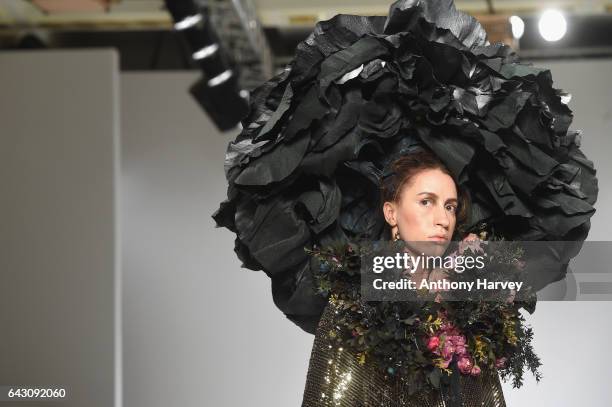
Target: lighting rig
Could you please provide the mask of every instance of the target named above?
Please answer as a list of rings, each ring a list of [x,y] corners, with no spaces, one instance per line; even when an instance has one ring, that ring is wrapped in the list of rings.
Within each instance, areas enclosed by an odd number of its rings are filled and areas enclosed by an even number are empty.
[[[202,70],[202,77],[190,87],[189,91],[208,114],[219,130],[224,131],[234,129],[247,114],[249,107],[248,103],[249,91],[240,88],[239,73],[239,67],[234,61],[230,54],[225,52],[219,37],[211,23],[209,8],[201,6],[190,0],[165,0],[166,6],[174,21],[174,29],[182,33],[192,52],[192,57]]]

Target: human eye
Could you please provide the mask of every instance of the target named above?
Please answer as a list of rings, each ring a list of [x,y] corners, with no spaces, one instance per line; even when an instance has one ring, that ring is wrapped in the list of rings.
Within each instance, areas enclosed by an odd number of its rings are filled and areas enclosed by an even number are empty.
[[[455,213],[457,209],[457,206],[455,205],[447,205],[447,210],[449,210],[453,213]]]
[[[420,202],[423,206],[427,206],[428,203],[431,203],[431,199],[427,198],[420,200]]]

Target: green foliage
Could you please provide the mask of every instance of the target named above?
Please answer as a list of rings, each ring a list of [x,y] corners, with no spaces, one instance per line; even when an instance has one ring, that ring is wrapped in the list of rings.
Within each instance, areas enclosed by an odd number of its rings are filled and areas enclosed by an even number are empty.
[[[360,358],[361,363],[371,359],[387,374],[399,374],[413,383],[412,389],[416,391],[424,386],[439,387],[441,381],[450,374],[450,370],[441,364],[440,356],[433,353],[427,348],[428,339],[441,327],[441,314],[465,336],[467,348],[478,365],[496,369],[496,361],[506,357],[506,364],[497,368],[504,381],[511,379],[515,387],[521,387],[525,370],[529,369],[539,382],[541,375],[538,369],[541,364],[532,347],[533,331],[526,325],[519,309],[525,309],[531,312],[535,309],[535,300],[510,302],[472,298],[468,301],[364,301],[360,294],[361,274],[361,256],[366,254],[372,246],[350,243],[305,249],[311,256],[317,292],[336,304],[339,311],[334,321],[339,330],[334,339],[344,346],[351,347]],[[511,273],[516,266],[516,259],[523,255],[519,249],[509,244],[506,252],[500,251],[493,253],[491,261],[506,267],[499,267],[500,273]]]

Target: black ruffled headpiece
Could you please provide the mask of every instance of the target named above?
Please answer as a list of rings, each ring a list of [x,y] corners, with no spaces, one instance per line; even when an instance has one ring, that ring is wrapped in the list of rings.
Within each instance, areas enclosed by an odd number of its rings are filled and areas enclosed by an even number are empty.
[[[236,232],[235,251],[247,269],[264,270],[271,279],[274,302],[296,325],[313,334],[326,301],[313,292],[309,258],[303,247],[362,237],[384,240],[382,211],[378,208],[380,183],[386,163],[418,142],[427,146],[444,162],[460,185],[470,192],[472,203],[470,229],[485,222],[509,240],[585,240],[598,191],[594,166],[579,149],[580,133],[569,129],[573,112],[563,102],[564,92],[553,87],[550,71],[521,63],[508,45],[488,43],[484,29],[474,18],[456,10],[451,0],[430,1],[402,0],[392,4],[388,17],[343,15],[318,23],[310,36],[298,46],[294,60],[281,73],[256,89],[251,95],[250,112],[243,122],[243,132],[228,146],[224,170],[229,184],[228,197],[213,216],[217,224]]]

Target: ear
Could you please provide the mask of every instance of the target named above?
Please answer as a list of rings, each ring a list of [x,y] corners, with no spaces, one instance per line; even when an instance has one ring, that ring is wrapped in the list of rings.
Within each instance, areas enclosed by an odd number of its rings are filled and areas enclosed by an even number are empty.
[[[386,222],[392,227],[396,226],[397,224],[397,206],[394,202],[390,202],[388,201],[383,204],[383,212]]]

